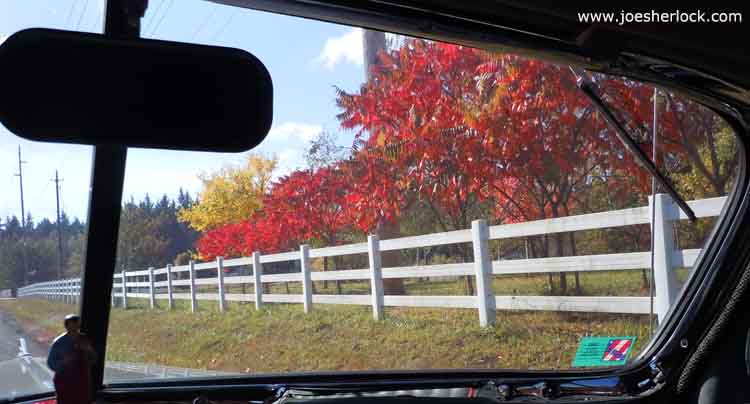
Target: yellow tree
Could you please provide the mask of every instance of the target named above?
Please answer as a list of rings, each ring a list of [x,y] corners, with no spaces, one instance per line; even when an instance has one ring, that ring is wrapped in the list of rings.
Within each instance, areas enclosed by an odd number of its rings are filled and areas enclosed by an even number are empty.
[[[225,167],[216,172],[200,174],[200,178],[203,184],[203,188],[199,195],[198,202],[189,208],[180,210],[178,214],[180,221],[187,223],[193,228],[202,232],[227,224],[237,223],[250,217],[262,207],[263,196],[268,190],[271,183],[273,172],[277,166],[277,158],[267,158],[258,154],[249,154],[242,165]]]

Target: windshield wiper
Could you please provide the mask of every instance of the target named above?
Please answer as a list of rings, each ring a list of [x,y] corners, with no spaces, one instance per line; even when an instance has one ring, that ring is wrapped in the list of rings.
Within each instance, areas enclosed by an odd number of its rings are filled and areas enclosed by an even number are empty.
[[[691,222],[694,222],[697,218],[694,212],[682,196],[677,191],[669,178],[660,172],[654,163],[633,139],[598,94],[596,85],[590,81],[585,79],[585,75],[577,73],[572,67],[570,69],[576,78],[577,87],[587,96],[609,124],[614,130],[617,137],[624,145],[626,150],[648,170],[656,181],[663,187],[686,215]]]

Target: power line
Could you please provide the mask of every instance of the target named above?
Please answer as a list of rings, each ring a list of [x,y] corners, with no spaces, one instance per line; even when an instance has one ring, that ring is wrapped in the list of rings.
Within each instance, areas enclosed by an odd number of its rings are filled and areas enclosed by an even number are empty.
[[[156,25],[149,36],[153,38],[158,30],[161,24],[165,18],[173,3],[173,0],[169,0],[169,4],[167,6],[160,19],[158,20]]]
[[[37,195],[36,197],[31,200],[34,201],[40,201],[42,196],[48,188],[49,187],[49,183],[45,183],[44,187],[42,189]]]
[[[142,28],[143,33],[144,32],[148,31],[148,27],[154,25],[154,21],[155,21],[159,14],[159,12],[166,1],[167,0],[161,0],[161,1],[158,6],[154,9],[154,12],[151,17]]]
[[[211,13],[209,13],[205,19],[200,23],[198,27],[191,36],[191,40],[194,40],[197,36],[203,29],[208,23],[211,19],[216,13],[218,9],[218,6],[214,6]]]
[[[84,5],[75,28],[76,32],[79,29],[80,25],[81,24],[86,11],[87,10],[88,0],[85,0]]]
[[[210,41],[212,42],[219,38],[221,36],[231,23],[236,15],[239,13],[239,10],[234,10],[227,20],[217,32],[211,37]]]
[[[67,17],[65,21],[65,25],[63,26],[67,27],[69,26],[75,6],[78,2],[78,0],[73,0],[69,9],[69,11]]]

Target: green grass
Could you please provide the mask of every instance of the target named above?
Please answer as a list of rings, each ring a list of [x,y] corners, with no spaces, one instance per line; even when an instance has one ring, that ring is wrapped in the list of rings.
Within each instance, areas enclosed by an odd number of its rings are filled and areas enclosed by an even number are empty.
[[[582,336],[633,335],[637,337],[636,350],[648,341],[648,316],[581,313],[534,312],[498,312],[497,326],[489,328],[479,328],[476,310],[387,308],[385,321],[373,321],[370,307],[354,306],[316,305],[312,313],[304,315],[301,305],[273,304],[257,312],[252,304],[229,303],[228,312],[218,313],[215,302],[199,302],[199,312],[190,314],[188,301],[178,301],[174,310],[168,312],[161,301],[159,310],[148,310],[146,299],[131,299],[129,310],[113,309],[110,322],[107,360],[156,363],[171,366],[257,373],[314,370],[410,369],[421,368],[568,368]],[[75,306],[39,300],[0,301],[0,309],[16,316],[24,327],[36,327],[37,333],[52,336],[59,332],[63,314],[76,310]]]
[[[580,286],[580,293],[576,293],[573,273],[567,276],[568,288],[567,295],[597,296],[648,296],[649,289],[643,285],[642,274],[641,270],[581,272],[579,276]],[[520,295],[524,296],[543,295],[560,295],[559,291],[549,291],[547,274],[534,274],[529,275],[495,276],[493,280],[493,291],[495,295]],[[464,279],[450,280],[435,280],[429,281],[417,279],[403,279],[407,295],[467,295]],[[342,294],[369,294],[369,281],[341,281],[340,285]],[[283,294],[287,293],[296,294],[302,294],[300,282],[291,282],[287,284],[279,283],[269,285],[270,293]],[[324,282],[314,281],[316,294],[338,294],[334,281]],[[686,280],[689,272],[686,268],[676,269],[678,281],[682,283]],[[241,285],[230,285],[227,291],[231,293],[241,293]],[[253,285],[247,285],[245,293],[253,293]],[[201,290],[215,292],[216,288],[209,286]],[[554,274],[556,283],[558,274]]]
[[[229,302],[227,313],[218,313],[217,302],[198,301],[198,313],[191,313],[188,300],[177,300],[173,311],[166,310],[166,300],[157,300],[157,310],[150,310],[148,300],[130,298],[128,310],[114,309],[111,316],[107,356],[109,360],[153,363],[172,366],[259,373],[288,371],[441,368],[568,368],[582,336],[632,335],[637,337],[636,351],[648,341],[648,316],[584,313],[499,311],[496,326],[489,328],[479,328],[476,310],[386,308],[386,320],[373,321],[370,306],[315,305],[312,313],[304,315],[301,305],[269,304],[257,312],[253,304]],[[61,331],[63,314],[76,310],[75,306],[38,300],[0,301],[0,309],[16,316],[24,327],[39,340],[49,340]],[[581,296],[646,296],[649,289],[643,287],[641,270],[580,273]],[[492,289],[496,295],[556,295],[560,292],[548,290],[547,274],[532,275],[495,276]],[[466,295],[464,280],[433,280],[407,279],[404,283],[407,295]],[[341,294],[369,294],[369,281],[347,281],[340,283]],[[269,293],[301,293],[300,282],[267,284]],[[316,294],[338,294],[335,282],[315,282]],[[253,293],[253,286],[227,285],[227,293]],[[568,274],[568,294],[576,294],[573,274]],[[688,269],[677,269],[677,277],[681,283],[687,278]],[[215,286],[200,286],[198,292],[215,292]]]
[[[198,301],[198,313],[191,313],[188,300],[176,300],[174,310],[168,311],[164,300],[157,301],[157,310],[150,310],[148,300],[130,298],[128,310],[114,309],[111,316],[107,356],[109,360],[153,363],[172,366],[258,373],[287,371],[439,368],[519,368],[556,369],[569,367],[581,336],[633,335],[637,337],[636,351],[648,341],[648,316],[584,313],[499,311],[496,326],[489,328],[479,328],[476,310],[386,308],[386,320],[373,321],[370,306],[315,305],[312,313],[304,315],[301,305],[269,304],[257,312],[252,303],[229,302],[227,313],[218,313],[217,302]],[[0,301],[0,310],[14,314],[23,326],[39,339],[50,339],[59,332],[63,314],[76,310],[75,306],[36,300]],[[580,273],[581,296],[646,296],[649,290],[643,287],[641,270]],[[560,292],[548,290],[547,274],[534,275],[495,276],[492,289],[496,295],[556,295]],[[433,280],[407,279],[404,283],[407,295],[466,295],[464,280]],[[367,281],[340,282],[341,294],[368,294],[370,289]],[[269,293],[301,293],[300,282],[267,284]],[[335,282],[315,282],[316,294],[338,294]],[[227,285],[227,293],[253,293],[253,286]],[[568,294],[576,294],[573,274],[568,274]],[[689,275],[686,269],[678,269],[677,274],[680,283]],[[198,292],[215,292],[215,286],[200,286]]]

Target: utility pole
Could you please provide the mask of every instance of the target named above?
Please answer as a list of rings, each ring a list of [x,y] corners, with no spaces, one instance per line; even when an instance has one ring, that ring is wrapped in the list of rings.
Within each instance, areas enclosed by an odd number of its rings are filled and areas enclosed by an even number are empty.
[[[14,175],[19,177],[20,188],[21,208],[21,220],[22,226],[25,230],[25,212],[24,203],[23,188],[22,165],[26,163],[26,161],[23,161],[21,157],[21,147],[19,144],[18,149],[18,173]]]
[[[63,275],[63,240],[61,220],[60,207],[59,190],[60,188],[59,183],[63,180],[60,180],[58,176],[58,172],[56,169],[55,174],[55,178],[51,181],[55,182],[56,192],[56,204],[57,222],[58,244],[58,272],[57,270],[58,279],[62,279]]]
[[[371,79],[371,67],[379,63],[379,54],[386,49],[386,45],[385,32],[365,29],[363,32],[363,37],[364,67],[366,80]]]
[[[19,144],[18,149],[18,173],[14,175],[19,177],[20,188],[21,208],[21,245],[23,266],[24,276],[24,285],[28,285],[28,277],[29,273],[28,266],[28,261],[26,255],[26,246],[25,233],[26,229],[24,201],[23,190],[22,163],[23,165],[27,162],[22,160],[21,153],[21,147]]]

